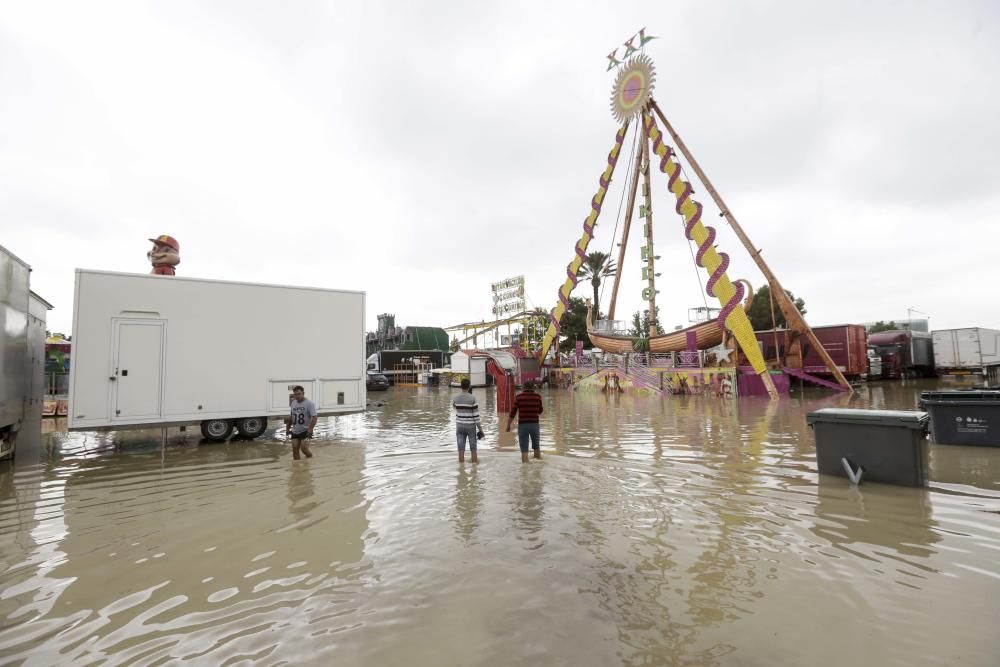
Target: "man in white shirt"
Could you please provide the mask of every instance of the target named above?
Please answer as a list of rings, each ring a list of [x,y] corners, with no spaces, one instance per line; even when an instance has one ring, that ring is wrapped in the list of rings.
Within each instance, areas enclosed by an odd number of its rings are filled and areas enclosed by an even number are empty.
[[[312,401],[305,398],[304,388],[296,385],[293,389],[293,399],[290,404],[290,416],[286,421],[286,435],[291,437],[293,449],[293,456],[296,461],[300,459],[300,450],[308,459],[313,456],[305,439],[312,437],[314,428],[317,422],[317,413],[315,405]]]

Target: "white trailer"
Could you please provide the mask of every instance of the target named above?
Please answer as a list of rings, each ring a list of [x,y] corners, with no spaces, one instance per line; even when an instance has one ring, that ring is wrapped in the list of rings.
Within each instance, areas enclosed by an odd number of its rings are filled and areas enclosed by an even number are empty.
[[[472,387],[484,387],[488,384],[486,367],[488,358],[484,356],[473,356],[470,352],[460,350],[455,352],[451,356],[451,369],[454,374],[467,374]]]
[[[291,388],[301,384],[321,416],[363,411],[366,399],[364,353],[365,293],[359,292],[138,274],[127,274],[77,269],[76,276],[68,425],[71,431],[198,424],[208,440],[225,440],[236,429],[245,437],[257,437],[267,429],[267,420],[288,415]]]
[[[940,372],[962,372],[986,375],[991,385],[1000,383],[1000,331],[977,327],[932,331],[935,364]]]

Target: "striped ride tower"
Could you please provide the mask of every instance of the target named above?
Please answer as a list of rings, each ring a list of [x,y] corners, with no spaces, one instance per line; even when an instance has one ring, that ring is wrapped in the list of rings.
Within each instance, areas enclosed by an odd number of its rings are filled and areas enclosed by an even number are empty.
[[[698,247],[696,263],[705,269],[709,276],[705,292],[719,300],[721,311],[718,317],[720,327],[730,332],[736,339],[741,349],[754,370],[762,379],[772,399],[778,397],[753,331],[752,326],[744,310],[740,305],[744,295],[743,283],[733,283],[726,273],[729,263],[729,255],[717,251],[714,244],[716,239],[715,229],[702,223],[703,206],[690,197],[693,191],[690,184],[681,178],[679,164],[673,160],[674,150],[663,142],[663,136],[651,115],[643,111],[643,123],[653,151],[659,158],[659,170],[668,176],[668,187],[677,199],[675,210],[685,219],[685,233],[688,239],[694,241]]]
[[[550,318],[550,322],[542,341],[539,353],[539,359],[544,360],[553,343],[557,341],[561,325],[561,319],[568,308],[570,295],[578,281],[578,272],[585,258],[587,249],[609,185],[614,171],[629,123],[627,120],[617,132],[614,145],[608,155],[606,167],[599,180],[599,187],[591,202],[591,210],[583,224],[583,234],[575,248],[575,255],[566,270],[567,279],[558,293],[558,302]]]

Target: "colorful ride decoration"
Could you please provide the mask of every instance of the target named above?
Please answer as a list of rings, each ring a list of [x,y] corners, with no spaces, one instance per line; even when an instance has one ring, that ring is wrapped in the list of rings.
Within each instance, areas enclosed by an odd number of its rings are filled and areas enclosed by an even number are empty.
[[[45,373],[68,373],[70,369],[71,357],[71,341],[67,340],[63,334],[56,333],[46,338],[45,345]]]
[[[632,394],[648,394],[656,392],[635,382],[632,377],[615,369],[607,369],[596,372],[581,379],[576,383],[574,389],[578,391],[594,391],[612,395],[627,393]]]
[[[734,398],[737,394],[737,377],[735,368],[693,368],[664,371],[662,375],[663,392],[668,394],[683,395],[700,395],[727,398]]]
[[[663,142],[663,136],[651,115],[644,112],[643,117],[647,137],[652,143],[652,151],[660,157],[659,164],[660,171],[668,175],[668,187],[677,199],[675,210],[684,217],[686,237],[698,244],[695,262],[709,273],[709,278],[706,287],[707,294],[718,299],[722,309],[717,319],[720,326],[732,333],[755,372],[765,378],[765,385],[770,380],[763,356],[757,344],[753,328],[743,308],[739,307],[744,295],[744,286],[738,282],[734,285],[726,273],[729,263],[729,255],[715,250],[716,230],[702,223],[703,206],[691,198],[692,190],[690,183],[680,177],[680,166],[673,160],[674,150]]]
[[[156,275],[164,275],[171,276],[175,275],[175,268],[180,262],[178,241],[169,235],[161,235],[157,237],[149,239],[153,244],[153,248],[147,253],[147,257],[151,263],[153,267],[151,274]]]
[[[619,123],[624,123],[640,114],[650,98],[655,82],[655,69],[651,59],[644,55],[637,55],[626,62],[618,74],[613,89],[611,100],[611,108],[612,114]]]
[[[550,323],[547,329],[538,352],[538,358],[543,362],[554,341],[557,342],[562,318],[569,306],[569,297],[578,282],[578,272],[585,258],[589,243],[592,238],[597,219],[600,214],[603,201],[616,166],[629,122],[625,121],[616,134],[615,142],[607,157],[607,165],[599,180],[599,187],[591,202],[591,210],[583,225],[583,234],[576,245],[574,257],[567,267],[567,279],[559,291],[557,304],[550,318]]]

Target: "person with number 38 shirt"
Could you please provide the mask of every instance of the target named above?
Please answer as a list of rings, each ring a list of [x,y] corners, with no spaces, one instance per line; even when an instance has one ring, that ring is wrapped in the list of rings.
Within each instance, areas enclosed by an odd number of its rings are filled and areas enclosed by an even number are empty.
[[[293,391],[293,399],[290,404],[290,417],[286,419],[286,435],[290,435],[292,442],[294,460],[300,460],[300,450],[307,458],[311,458],[313,455],[306,440],[312,438],[314,429],[317,422],[317,413],[315,405],[312,401],[305,398],[305,392],[303,386],[294,386]]]

